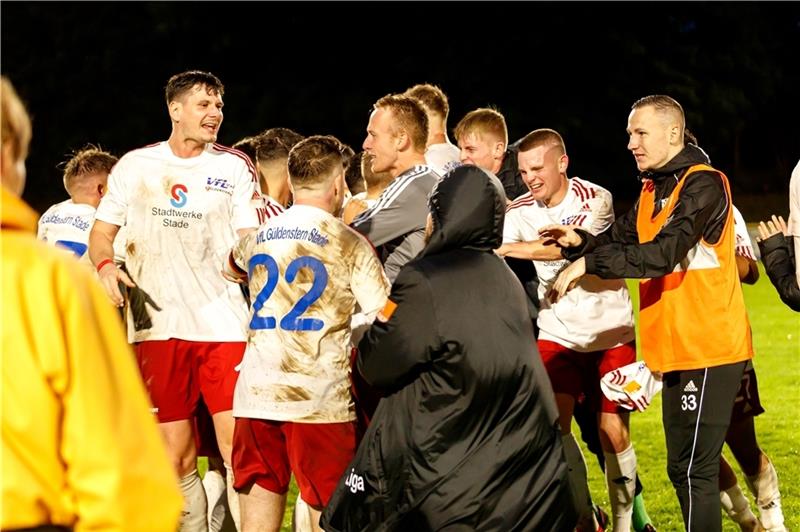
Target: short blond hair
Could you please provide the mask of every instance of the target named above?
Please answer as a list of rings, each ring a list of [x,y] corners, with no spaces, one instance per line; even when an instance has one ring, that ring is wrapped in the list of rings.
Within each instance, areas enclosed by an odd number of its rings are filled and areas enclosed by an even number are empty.
[[[109,174],[114,166],[117,162],[118,158],[98,146],[90,144],[74,153],[70,159],[64,163],[64,173],[63,177],[64,187],[71,196],[74,190],[81,184],[83,178],[95,174],[102,173]]]
[[[480,108],[469,112],[459,121],[454,130],[454,135],[457,140],[464,138],[472,134],[481,137],[485,135],[489,135],[500,140],[507,145],[508,143],[508,133],[505,119],[501,113],[495,109],[491,108]]]
[[[6,77],[2,76],[0,83],[0,120],[2,131],[2,144],[11,143],[13,150],[13,156],[18,160],[26,157],[32,134],[32,129],[30,117],[12,84]]]
[[[449,105],[447,97],[443,91],[438,86],[427,83],[423,83],[415,85],[407,90],[405,94],[419,100],[431,112],[437,114],[446,119],[449,113]]]
[[[423,105],[418,99],[404,94],[390,94],[379,99],[372,107],[376,110],[382,108],[390,110],[394,121],[392,132],[396,135],[398,129],[404,129],[416,151],[425,152],[429,127],[428,118]]]

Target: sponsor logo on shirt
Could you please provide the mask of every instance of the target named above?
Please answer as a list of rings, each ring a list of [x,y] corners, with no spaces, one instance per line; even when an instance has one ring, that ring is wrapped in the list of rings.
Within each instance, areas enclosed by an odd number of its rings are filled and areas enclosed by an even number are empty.
[[[187,194],[188,190],[186,186],[182,184],[175,184],[171,189],[170,193],[171,197],[170,202],[173,207],[179,208],[183,208],[186,204],[188,199]]]
[[[229,180],[219,178],[207,177],[207,183],[205,189],[207,191],[213,191],[222,192],[229,195],[233,195],[233,184],[228,181]]]

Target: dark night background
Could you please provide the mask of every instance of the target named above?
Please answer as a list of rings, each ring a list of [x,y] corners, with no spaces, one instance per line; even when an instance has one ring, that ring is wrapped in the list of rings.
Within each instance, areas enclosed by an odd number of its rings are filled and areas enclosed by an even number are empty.
[[[20,3],[3,1],[2,6],[2,72],[12,80],[33,115],[34,133],[24,197],[39,211],[66,197],[57,166],[70,151],[92,141],[120,156],[131,149],[169,137],[170,127],[162,91],[171,74],[188,69],[210,70],[225,83],[225,119],[219,140],[226,145],[270,127],[290,127],[304,134],[331,133],[359,150],[371,105],[379,97],[425,81],[440,85],[450,97],[449,129],[470,109],[491,104],[506,115],[511,141],[538,127],[554,127],[564,135],[570,157],[570,172],[608,187],[623,205],[638,193],[633,160],[626,148],[625,124],[632,101],[651,93],[669,93],[684,105],[688,124],[716,166],[727,173],[745,216],[766,202],[785,215],[789,174],[800,156],[800,7],[797,3],[649,2],[601,3],[402,2],[94,3]]]

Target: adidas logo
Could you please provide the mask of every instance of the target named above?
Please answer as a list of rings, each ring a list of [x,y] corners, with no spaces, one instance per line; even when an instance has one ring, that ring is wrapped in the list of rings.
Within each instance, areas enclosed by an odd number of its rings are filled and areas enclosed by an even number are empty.
[[[683,391],[686,392],[696,392],[699,390],[691,379],[684,388]]]

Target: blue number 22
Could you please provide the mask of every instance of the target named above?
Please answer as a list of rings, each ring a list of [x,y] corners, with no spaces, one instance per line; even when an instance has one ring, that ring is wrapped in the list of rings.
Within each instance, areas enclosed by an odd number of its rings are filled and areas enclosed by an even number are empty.
[[[313,282],[310,290],[299,299],[294,306],[280,321],[280,327],[285,330],[318,331],[325,325],[321,319],[306,317],[300,317],[322,294],[327,286],[328,278],[327,270],[322,262],[314,257],[302,256],[292,261],[288,266],[285,273],[286,282],[292,283],[301,269],[305,267],[310,268],[314,276]],[[267,271],[267,281],[253,303],[253,316],[250,323],[250,329],[271,329],[276,328],[276,319],[272,317],[260,317],[258,313],[275,290],[280,276],[279,268],[274,258],[266,254],[257,254],[252,257],[249,264],[249,275],[252,280],[255,267],[260,265],[265,267]]]

